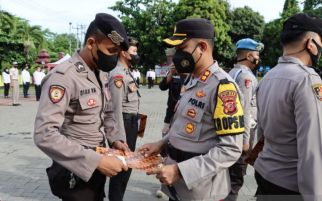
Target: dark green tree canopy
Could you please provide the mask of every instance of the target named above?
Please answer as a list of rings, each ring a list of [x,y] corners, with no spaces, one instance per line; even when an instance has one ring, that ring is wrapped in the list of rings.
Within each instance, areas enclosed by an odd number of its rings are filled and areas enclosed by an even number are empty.
[[[233,42],[234,43],[243,38],[249,37],[250,38],[257,40],[261,40],[262,38],[264,28],[265,24],[264,17],[257,12],[253,11],[250,7],[246,6],[243,8],[236,8],[236,9],[232,11],[229,22],[230,26],[230,30],[229,34]]]

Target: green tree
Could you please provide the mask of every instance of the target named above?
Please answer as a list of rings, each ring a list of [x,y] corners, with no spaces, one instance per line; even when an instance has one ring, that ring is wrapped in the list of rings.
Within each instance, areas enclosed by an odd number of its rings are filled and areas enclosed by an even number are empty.
[[[256,40],[261,40],[262,38],[264,28],[265,24],[264,17],[257,12],[253,11],[250,7],[246,6],[243,8],[236,8],[236,9],[232,11],[229,22],[230,26],[230,30],[229,34],[231,37],[233,42],[235,43],[239,40],[247,37],[252,38]]]
[[[285,0],[283,11],[280,16],[282,16],[280,18],[272,21],[266,24],[264,30],[263,38],[262,42],[264,43],[265,47],[262,56],[264,64],[264,65],[275,66],[277,63],[278,58],[282,55],[282,48],[280,42],[280,35],[282,31],[283,23],[291,16],[301,11],[300,10],[297,0]]]
[[[141,64],[144,66],[145,70],[149,68],[154,67],[154,65],[159,64],[165,60],[164,47],[162,43],[162,40],[172,34],[174,25],[174,21],[173,17],[175,4],[170,1],[166,0],[125,0],[123,1],[117,1],[115,5],[111,7],[112,10],[120,12],[119,18],[120,17],[129,35],[135,37],[139,40],[140,44],[139,49],[139,54],[141,57]]]
[[[13,16],[9,13],[4,11],[0,11],[0,34],[4,34],[8,35],[12,33],[12,32],[15,27],[15,21],[14,16]]]
[[[224,0],[193,0],[195,1],[187,0],[180,0],[175,10],[175,16],[176,20],[188,18],[204,18],[210,20],[214,24],[215,30],[215,47],[214,54],[215,52],[215,57],[218,61],[223,62],[223,66],[224,65],[230,64],[233,56],[234,55],[233,50],[233,45],[230,37],[227,33],[230,31],[230,27],[228,23],[229,4]]]
[[[282,18],[285,19],[286,19],[291,16],[301,11],[297,0],[285,0],[282,14],[281,15]]]
[[[312,14],[320,17],[321,19],[322,17],[322,1],[320,0],[305,0],[304,5],[303,13],[304,12],[310,14]]]

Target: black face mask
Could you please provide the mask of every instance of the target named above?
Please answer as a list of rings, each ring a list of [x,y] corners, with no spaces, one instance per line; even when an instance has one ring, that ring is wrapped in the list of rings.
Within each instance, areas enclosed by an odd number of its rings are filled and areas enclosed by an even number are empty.
[[[130,54],[131,58],[130,62],[131,64],[131,66],[137,65],[139,63],[140,59],[139,55],[136,55]]]
[[[118,54],[111,55],[107,55],[103,53],[100,49],[97,48],[97,51],[98,59],[94,58],[96,57],[93,57],[94,61],[99,69],[105,72],[108,72],[112,70],[116,67],[118,60]]]
[[[314,67],[316,67],[318,63],[322,52],[322,48],[316,41],[312,39],[313,42],[316,46],[318,51],[319,52],[315,55],[310,52],[311,51],[307,49],[308,52],[310,56],[313,68]]]
[[[180,49],[176,50],[176,52],[173,58],[173,62],[178,73],[191,73],[194,71],[195,67],[195,66],[199,61],[201,59],[202,53],[199,58],[195,63],[193,56],[192,56],[198,46],[197,44],[192,53],[187,52]]]

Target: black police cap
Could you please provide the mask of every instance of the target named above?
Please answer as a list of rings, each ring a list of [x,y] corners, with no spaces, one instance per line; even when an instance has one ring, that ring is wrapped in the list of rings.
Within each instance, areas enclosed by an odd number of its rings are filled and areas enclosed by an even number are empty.
[[[302,32],[309,31],[314,32],[318,34],[322,37],[322,19],[316,16],[312,16],[305,13],[300,13],[292,16],[285,21],[283,25],[283,34],[296,31],[304,31]]]
[[[197,18],[195,19],[187,19],[181,20],[176,23],[175,28],[173,35],[173,36],[163,40],[167,45],[172,46],[176,46],[180,45],[186,40],[190,38],[214,39],[214,27],[212,23],[209,20],[201,18]]]
[[[103,13],[97,13],[95,19],[92,23],[96,23],[95,24],[99,30],[109,38],[115,45],[120,46],[123,50],[127,50],[129,46],[128,41],[128,39],[125,28],[119,20],[113,16],[109,14]]]

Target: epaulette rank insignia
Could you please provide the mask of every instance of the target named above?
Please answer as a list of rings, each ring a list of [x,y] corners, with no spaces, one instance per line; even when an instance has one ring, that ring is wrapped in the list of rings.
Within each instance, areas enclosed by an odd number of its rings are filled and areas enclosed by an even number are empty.
[[[206,70],[200,78],[200,80],[204,82],[208,79],[211,74],[212,73],[208,70]]]

